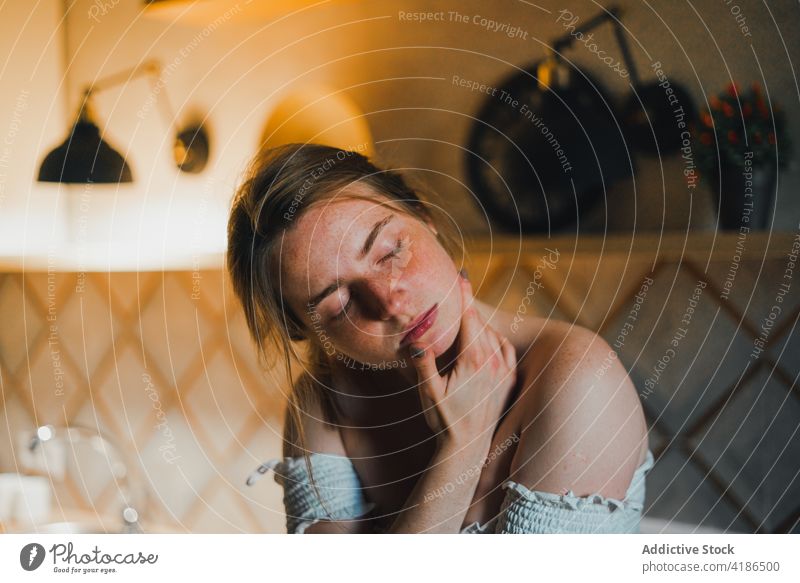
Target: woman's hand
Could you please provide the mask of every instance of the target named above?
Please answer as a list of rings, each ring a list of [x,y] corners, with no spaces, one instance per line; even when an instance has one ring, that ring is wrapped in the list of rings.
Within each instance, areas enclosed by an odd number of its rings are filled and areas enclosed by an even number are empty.
[[[421,356],[410,359],[417,371],[420,397],[427,422],[436,433],[439,441],[448,440],[460,447],[482,440],[488,448],[496,425],[503,413],[510,392],[516,380],[516,354],[512,343],[495,330],[482,318],[473,304],[474,299],[470,282],[465,277],[459,277],[462,296],[462,313],[459,337],[459,352],[455,365],[444,378],[439,373],[432,350],[425,350]],[[412,355],[419,351],[412,343],[409,351]]]

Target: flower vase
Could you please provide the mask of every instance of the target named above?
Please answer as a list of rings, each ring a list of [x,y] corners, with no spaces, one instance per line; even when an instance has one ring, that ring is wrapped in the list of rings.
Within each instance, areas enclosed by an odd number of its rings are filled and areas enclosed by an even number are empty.
[[[766,229],[770,222],[777,178],[777,171],[774,166],[743,169],[729,164],[724,164],[719,174],[714,173],[711,178],[714,202],[718,213],[719,221],[718,228],[722,230],[738,230],[743,226],[760,230]]]

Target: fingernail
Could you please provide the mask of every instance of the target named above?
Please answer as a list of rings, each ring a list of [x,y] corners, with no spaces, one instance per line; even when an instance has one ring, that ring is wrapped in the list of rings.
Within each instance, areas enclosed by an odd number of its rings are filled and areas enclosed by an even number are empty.
[[[425,349],[423,348],[415,347],[411,347],[410,350],[411,358],[418,359],[422,357],[425,353]]]
[[[459,275],[464,279],[468,281],[469,280],[468,275],[466,268],[464,268],[462,267],[459,271]]]

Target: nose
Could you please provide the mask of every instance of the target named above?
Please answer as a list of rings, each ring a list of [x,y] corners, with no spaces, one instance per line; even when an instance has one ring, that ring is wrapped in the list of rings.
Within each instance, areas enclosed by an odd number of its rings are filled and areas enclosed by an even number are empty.
[[[400,284],[397,282],[388,278],[374,278],[364,282],[365,294],[370,311],[374,316],[382,320],[390,320],[391,318],[402,314],[405,300],[405,293]]]

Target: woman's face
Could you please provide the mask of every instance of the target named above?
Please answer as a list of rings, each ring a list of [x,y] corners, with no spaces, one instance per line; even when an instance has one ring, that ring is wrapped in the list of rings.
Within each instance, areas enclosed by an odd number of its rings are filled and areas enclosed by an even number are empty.
[[[408,352],[407,332],[419,318],[435,307],[433,324],[427,329],[417,327],[415,343],[434,350],[437,357],[452,346],[458,334],[462,308],[457,268],[429,225],[388,205],[385,199],[379,198],[374,201],[355,199],[334,200],[309,209],[298,218],[296,224],[285,232],[281,251],[282,296],[306,327],[306,336],[320,344],[327,355],[340,359],[349,358],[360,363],[390,368],[404,365]],[[430,324],[431,318],[426,316],[425,325]]]

